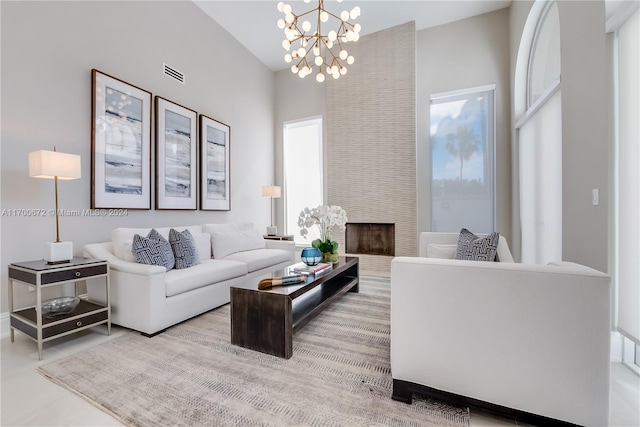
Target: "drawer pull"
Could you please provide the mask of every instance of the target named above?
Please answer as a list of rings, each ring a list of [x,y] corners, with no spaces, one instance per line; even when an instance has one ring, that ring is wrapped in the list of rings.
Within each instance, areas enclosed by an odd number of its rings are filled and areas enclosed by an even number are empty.
[[[83,326],[81,325],[83,324],[82,321],[77,321],[76,324],[77,327]]]
[[[75,277],[79,277],[81,276],[81,272],[80,271],[76,271],[75,273]]]

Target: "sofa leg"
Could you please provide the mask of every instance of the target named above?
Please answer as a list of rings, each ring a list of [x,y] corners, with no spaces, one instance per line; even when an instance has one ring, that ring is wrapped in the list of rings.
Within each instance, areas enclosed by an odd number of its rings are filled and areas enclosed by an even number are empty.
[[[410,383],[405,381],[393,379],[392,395],[392,399],[403,402],[408,404],[412,404],[412,392],[410,389]]]
[[[150,338],[155,337],[155,336],[160,334],[166,331],[166,329],[162,329],[164,330],[161,330],[151,334],[143,333],[145,332],[140,332],[141,335],[145,337]]]

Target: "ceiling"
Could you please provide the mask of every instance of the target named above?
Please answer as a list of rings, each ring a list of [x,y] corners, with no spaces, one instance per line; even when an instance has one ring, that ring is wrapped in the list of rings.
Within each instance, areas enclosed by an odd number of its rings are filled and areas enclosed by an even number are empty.
[[[347,0],[341,3],[330,0],[326,0],[325,5],[326,9],[336,14],[345,9],[349,10],[357,5],[361,8],[361,16],[354,21],[362,25],[361,35],[369,34],[414,20],[416,25],[416,31],[508,7],[512,0],[416,0],[410,1],[368,0]],[[277,10],[278,0],[248,0],[210,1],[194,0],[194,3],[209,15],[268,67],[275,72],[290,67],[283,59],[286,52],[282,47],[284,36],[283,31],[276,26],[277,19],[283,18],[283,14]],[[299,14],[313,8],[315,1],[307,4],[300,0],[287,0],[294,12]]]
[[[336,14],[345,9],[349,10],[357,5],[361,8],[361,16],[354,21],[362,25],[361,36],[408,22],[415,21],[417,31],[505,8],[511,4],[511,0],[347,0],[341,3],[331,0],[326,0],[325,8]],[[290,67],[284,60],[285,50],[281,47],[284,36],[283,31],[277,27],[276,21],[284,16],[277,9],[278,0],[191,0],[217,22],[268,67],[275,72]],[[619,10],[626,9],[631,10],[637,6],[638,0],[606,0],[606,19],[610,18]],[[308,4],[300,0],[284,0],[291,5],[294,12],[299,14],[313,8],[315,0]]]

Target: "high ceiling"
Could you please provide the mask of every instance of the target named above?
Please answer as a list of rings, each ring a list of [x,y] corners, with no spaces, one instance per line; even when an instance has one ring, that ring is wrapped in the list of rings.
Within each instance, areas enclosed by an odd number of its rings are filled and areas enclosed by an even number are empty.
[[[362,25],[361,36],[372,33],[414,20],[418,31],[423,29],[494,11],[509,6],[512,0],[424,0],[402,1],[374,0],[346,0],[341,3],[331,0],[326,0],[325,7],[336,14],[345,9],[349,10],[357,5],[361,8],[361,16],[355,21]],[[276,21],[284,16],[277,9],[278,0],[256,0],[208,1],[194,0],[194,2],[232,35],[267,66],[275,72],[290,67],[283,59],[286,52],[282,49],[283,31],[277,27]],[[300,0],[287,0],[291,4],[294,12],[299,14],[313,8],[317,3],[313,0],[308,5]]]

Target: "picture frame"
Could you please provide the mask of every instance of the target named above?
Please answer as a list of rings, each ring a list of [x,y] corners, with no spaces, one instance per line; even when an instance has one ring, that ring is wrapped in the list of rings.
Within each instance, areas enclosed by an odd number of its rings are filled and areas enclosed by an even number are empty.
[[[92,69],[91,157],[91,209],[107,209],[111,208],[151,210],[151,111],[152,93],[95,69]]]
[[[197,112],[156,95],[155,99],[156,115],[156,210],[197,210]]]
[[[200,193],[201,197],[200,210],[218,210],[227,211],[231,210],[230,203],[230,126],[201,114],[200,119]]]

